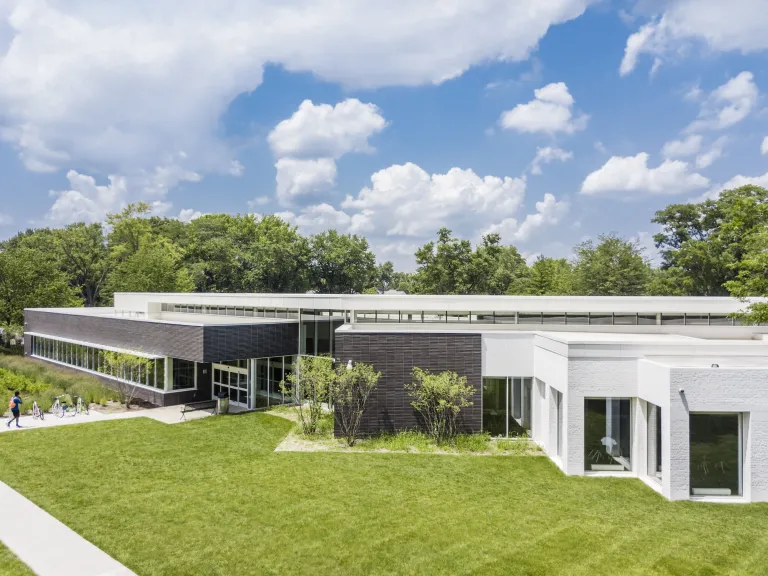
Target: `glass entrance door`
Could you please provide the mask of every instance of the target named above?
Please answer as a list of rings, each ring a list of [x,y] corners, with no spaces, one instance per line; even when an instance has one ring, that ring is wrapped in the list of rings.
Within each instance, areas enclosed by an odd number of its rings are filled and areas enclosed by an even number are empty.
[[[215,398],[222,392],[228,395],[231,405],[246,409],[249,408],[249,389],[247,361],[239,361],[238,366],[219,364],[213,364],[213,397]],[[240,367],[240,363],[244,364],[244,367]]]

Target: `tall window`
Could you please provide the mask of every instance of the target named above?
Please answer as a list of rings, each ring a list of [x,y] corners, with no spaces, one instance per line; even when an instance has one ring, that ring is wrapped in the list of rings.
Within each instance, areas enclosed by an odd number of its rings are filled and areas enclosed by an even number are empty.
[[[483,382],[483,430],[494,436],[514,436],[531,435],[532,413],[532,378],[512,377],[484,377]]]
[[[661,408],[648,402],[647,422],[647,454],[648,458],[647,465],[647,474],[649,478],[658,482],[662,482],[662,444]]]
[[[742,415],[738,413],[690,413],[690,480],[691,494],[695,496],[738,496],[742,494],[742,434],[741,427]]]
[[[189,361],[173,358],[173,382],[172,389],[174,390],[195,389],[195,363]]]
[[[507,436],[507,378],[483,378],[483,430],[494,436]]]
[[[630,399],[605,398],[585,400],[585,471],[589,472],[610,471],[618,472],[631,470],[631,403]]]

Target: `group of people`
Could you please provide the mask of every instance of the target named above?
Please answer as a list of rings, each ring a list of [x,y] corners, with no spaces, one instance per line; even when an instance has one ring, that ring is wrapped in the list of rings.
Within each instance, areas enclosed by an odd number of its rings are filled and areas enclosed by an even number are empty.
[[[15,391],[13,396],[9,402],[9,407],[11,411],[11,418],[7,423],[7,427],[10,427],[15,420],[17,428],[21,428],[20,421],[19,422],[20,414],[20,406],[22,402],[19,391]]]

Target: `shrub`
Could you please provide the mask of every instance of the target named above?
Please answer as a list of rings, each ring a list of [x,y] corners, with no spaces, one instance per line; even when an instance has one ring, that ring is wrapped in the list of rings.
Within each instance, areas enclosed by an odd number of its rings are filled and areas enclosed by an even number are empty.
[[[296,408],[302,430],[305,435],[317,435],[319,422],[323,412],[323,403],[327,402],[329,389],[334,376],[333,363],[330,358],[320,357],[301,356],[298,360],[297,370],[280,383],[281,391],[290,397]]]
[[[469,399],[475,394],[475,388],[467,384],[466,377],[460,377],[456,373],[448,371],[437,374],[415,367],[412,373],[414,381],[404,386],[413,400],[411,404],[421,416],[427,433],[438,443],[452,442],[457,433],[457,426],[459,415],[462,409],[474,405]]]
[[[378,381],[381,376],[381,372],[375,372],[372,366],[362,363],[358,363],[353,366],[337,366],[331,385],[331,395],[334,405],[334,418],[348,446],[354,446],[357,439],[361,420],[366,408],[366,404]]]
[[[489,433],[485,432],[486,433],[474,434],[460,434],[456,436],[455,443],[456,448],[461,452],[484,452],[488,450],[491,441],[491,437]]]

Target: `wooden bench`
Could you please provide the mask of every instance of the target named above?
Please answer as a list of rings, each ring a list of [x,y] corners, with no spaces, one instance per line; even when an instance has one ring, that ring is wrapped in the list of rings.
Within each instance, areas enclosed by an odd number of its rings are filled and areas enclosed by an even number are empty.
[[[202,401],[183,404],[181,408],[181,419],[186,421],[186,413],[190,412],[207,410],[211,410],[213,415],[217,415],[218,405],[218,400],[208,400],[206,401]]]

